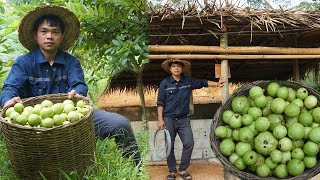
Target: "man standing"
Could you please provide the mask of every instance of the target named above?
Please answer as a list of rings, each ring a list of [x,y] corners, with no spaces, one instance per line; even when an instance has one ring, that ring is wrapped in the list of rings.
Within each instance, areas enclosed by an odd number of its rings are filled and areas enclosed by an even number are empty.
[[[190,68],[191,64],[185,60],[169,59],[162,63],[161,67],[172,75],[167,78],[162,80],[159,87],[157,103],[158,109],[158,125],[159,129],[165,128],[170,132],[172,147],[169,155],[167,158],[167,163],[170,173],[167,177],[167,180],[171,180],[176,178],[177,169],[176,168],[176,159],[174,153],[174,143],[176,135],[178,134],[183,144],[183,149],[179,171],[179,175],[188,180],[192,179],[191,175],[186,171],[189,165],[194,144],[193,133],[190,125],[189,110],[189,106],[190,96],[193,89],[198,89],[204,87],[222,87],[224,83],[224,79],[220,78],[218,82],[184,76],[182,73]]]
[[[36,8],[24,16],[20,23],[18,32],[19,40],[23,46],[27,48],[30,52],[17,58],[13,64],[10,72],[4,84],[0,98],[1,107],[5,107],[13,103],[20,102],[22,98],[26,98],[48,94],[68,93],[70,99],[76,94],[86,96],[88,91],[88,87],[85,82],[83,70],[78,59],[65,51],[77,40],[80,32],[80,22],[74,13],[63,7],[54,5],[45,5]],[[105,138],[110,136],[114,136],[117,144],[126,150],[124,154],[127,158],[132,155],[136,165],[140,166],[140,155],[130,123],[128,119],[120,115],[114,113],[110,113],[102,110],[93,110],[94,123],[96,135],[101,138]]]

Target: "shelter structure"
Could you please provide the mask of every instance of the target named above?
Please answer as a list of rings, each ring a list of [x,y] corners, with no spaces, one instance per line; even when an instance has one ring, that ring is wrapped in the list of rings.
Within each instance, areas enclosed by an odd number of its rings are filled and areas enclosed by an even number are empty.
[[[168,58],[184,59],[190,61],[192,68],[187,74],[194,77],[215,80],[220,76],[229,77],[227,82],[248,82],[258,80],[299,80],[307,71],[314,70],[317,74],[319,70],[320,48],[320,15],[319,10],[306,11],[295,9],[263,9],[239,8],[233,5],[223,7],[208,3],[204,8],[197,5],[187,5],[175,8],[168,4],[161,7],[150,5],[148,10],[149,26],[149,63],[144,65],[143,78],[143,84],[158,87],[161,80],[170,75],[161,68],[161,63]],[[192,159],[203,159],[212,158],[213,162],[218,161],[211,148],[209,134],[215,111],[219,108],[221,101],[203,104],[190,103],[191,124],[195,142]],[[110,89],[117,87],[123,88],[136,87],[136,77],[128,71],[123,71],[112,80]],[[157,115],[156,107],[148,109],[151,128],[150,136],[152,140],[152,127],[157,127],[156,119]],[[229,86],[224,86],[221,91],[222,104],[228,99]],[[150,161],[158,161],[154,154],[151,148]],[[182,144],[175,144],[176,152],[181,151]]]
[[[150,63],[145,65],[143,79],[144,85],[153,85],[158,86],[161,80],[169,75],[159,67],[163,61],[168,58],[172,58],[185,59],[190,61],[192,65],[191,71],[188,74],[198,78],[215,79],[221,76],[228,77],[229,82],[244,82],[258,80],[286,80],[290,79],[297,80],[304,76],[307,71],[315,69],[316,77],[319,70],[320,48],[320,10],[280,9],[265,9],[239,8],[234,5],[226,6],[218,6],[214,4],[208,4],[204,7],[193,5],[185,5],[174,9],[170,3],[158,8],[149,3],[148,13],[149,25],[149,55]],[[111,87],[122,86],[135,86],[136,82],[135,77],[126,70],[117,76],[111,84]],[[228,91],[225,88],[222,99],[226,99]]]

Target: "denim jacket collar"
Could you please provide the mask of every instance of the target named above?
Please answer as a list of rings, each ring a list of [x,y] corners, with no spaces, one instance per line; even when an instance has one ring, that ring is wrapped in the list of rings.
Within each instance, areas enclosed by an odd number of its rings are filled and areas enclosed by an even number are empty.
[[[185,77],[186,76],[182,75],[181,74],[179,82],[184,82],[185,78]],[[171,84],[172,83],[176,82],[176,81],[171,74],[170,79]]]
[[[37,63],[41,63],[39,64],[47,62],[47,60],[40,49],[40,48],[37,49],[33,52],[36,53],[36,59]],[[56,55],[54,63],[65,64],[65,62],[63,56],[63,52],[59,49]]]

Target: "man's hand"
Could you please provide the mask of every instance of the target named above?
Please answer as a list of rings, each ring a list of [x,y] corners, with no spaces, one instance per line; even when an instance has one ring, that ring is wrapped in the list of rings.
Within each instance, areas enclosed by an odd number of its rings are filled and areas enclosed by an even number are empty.
[[[224,78],[225,77],[221,77],[218,82],[218,86],[221,87],[223,87],[225,82],[226,82]]]
[[[164,129],[165,125],[165,124],[163,119],[159,119],[158,122],[158,128],[160,129]]]
[[[71,99],[75,96],[74,95],[78,94],[76,92],[76,90],[71,90],[68,94],[68,98]]]
[[[9,100],[4,103],[4,107],[2,108],[4,108],[12,104],[20,102],[18,103],[22,103],[22,101],[20,97],[15,97]]]
[[[227,81],[223,78],[225,77],[221,77],[218,82],[214,81],[212,81],[208,80],[208,87],[223,87],[225,82]]]

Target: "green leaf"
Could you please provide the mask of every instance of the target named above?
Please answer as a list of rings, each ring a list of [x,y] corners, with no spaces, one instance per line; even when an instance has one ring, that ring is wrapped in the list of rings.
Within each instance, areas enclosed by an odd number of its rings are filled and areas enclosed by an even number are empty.
[[[121,46],[120,42],[118,40],[114,39],[113,38],[112,43],[117,46]]]

